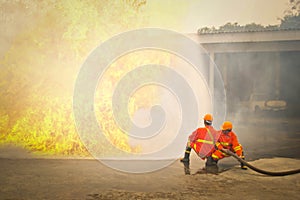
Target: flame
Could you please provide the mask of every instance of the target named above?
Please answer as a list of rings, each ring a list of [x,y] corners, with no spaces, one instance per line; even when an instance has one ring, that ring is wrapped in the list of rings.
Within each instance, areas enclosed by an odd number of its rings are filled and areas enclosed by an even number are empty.
[[[129,152],[140,152],[142,148],[138,145],[133,147],[129,145],[128,140],[128,135],[120,129],[116,123],[113,115],[112,104],[112,97],[114,89],[121,78],[126,75],[129,71],[133,70],[139,66],[150,64],[156,64],[168,66],[170,61],[170,57],[169,53],[164,52],[160,51],[160,52],[152,50],[142,50],[129,54],[120,58],[116,61],[109,67],[99,83],[99,86],[97,90],[95,99],[96,111],[96,115],[99,124],[108,140],[116,147],[124,151]],[[137,91],[130,97],[128,105],[128,110],[130,117],[133,117],[134,113],[138,110],[142,108],[149,108],[153,105],[158,104],[160,99],[159,94],[157,88],[153,85],[143,87]]]
[[[49,154],[78,155],[89,155],[77,134],[72,113],[72,95],[74,82],[81,65],[89,53],[93,49],[101,42],[109,38],[113,35],[127,30],[137,28],[143,24],[143,17],[138,8],[145,4],[145,0],[135,1],[128,0],[110,1],[95,1],[88,3],[78,0],[54,1],[9,1],[1,4],[1,14],[8,17],[0,19],[4,26],[13,33],[11,37],[12,44],[0,61],[1,68],[0,81],[0,94],[1,98],[0,111],[0,143],[11,143],[23,146],[28,149]],[[98,117],[105,131],[110,137],[114,144],[128,151],[137,151],[137,148],[133,148],[128,145],[126,135],[120,133],[113,123],[108,110]],[[99,110],[105,110],[109,102],[108,90],[103,92],[106,98]],[[110,78],[113,83],[119,75],[115,72]],[[13,31],[11,27],[18,27],[19,29]],[[11,8],[15,9],[15,12],[11,12]],[[105,145],[102,152],[105,153]]]

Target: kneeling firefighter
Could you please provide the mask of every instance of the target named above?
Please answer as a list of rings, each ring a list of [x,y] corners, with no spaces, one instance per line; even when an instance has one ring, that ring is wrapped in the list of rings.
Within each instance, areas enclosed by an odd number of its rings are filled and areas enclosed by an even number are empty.
[[[214,151],[208,159],[212,165],[216,165],[219,160],[229,156],[231,155],[225,153],[229,150],[235,153],[239,158],[245,159],[242,146],[238,141],[236,134],[232,131],[233,127],[232,123],[230,121],[226,121],[222,124],[221,129],[221,131],[219,131],[219,137],[215,145],[216,150]],[[241,169],[247,169],[247,168],[242,162],[241,165]]]
[[[241,169],[247,169],[246,165],[251,169],[259,173],[260,173],[272,176],[283,176],[295,174],[300,173],[300,169],[290,170],[289,171],[273,172],[260,169],[246,162],[244,157],[243,148],[241,144],[238,141],[236,134],[232,131],[233,127],[232,123],[226,120],[222,125],[220,131],[216,131],[212,126],[212,122],[213,120],[211,115],[207,114],[204,118],[205,127],[199,128],[193,132],[190,136],[187,144],[184,158],[179,160],[184,163],[185,169],[185,174],[190,174],[189,164],[189,160],[191,149],[193,149],[202,160],[206,159],[206,166],[209,171],[216,173],[215,169],[218,169],[217,165],[218,161],[226,157],[231,156],[238,160],[241,164]]]
[[[206,163],[206,167],[211,162],[209,158],[210,158],[212,154],[215,150],[215,145],[214,145],[217,141],[219,137],[219,133],[212,127],[213,118],[211,114],[206,114],[203,119],[204,121],[204,125],[206,126],[197,129],[189,136],[185,152],[185,156],[180,161],[184,163],[185,167],[189,167],[189,160],[191,149],[193,149],[200,158],[204,160],[207,159]]]

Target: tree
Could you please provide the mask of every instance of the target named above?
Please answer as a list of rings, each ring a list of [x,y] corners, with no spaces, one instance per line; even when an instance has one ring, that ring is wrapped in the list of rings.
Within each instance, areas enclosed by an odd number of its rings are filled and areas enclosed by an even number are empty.
[[[300,29],[300,16],[299,14],[297,15],[290,15],[284,16],[284,17],[281,21],[280,28],[287,29]]]
[[[289,4],[287,9],[285,10],[284,14],[287,16],[295,16],[299,15],[300,11],[300,0],[289,0]]]
[[[285,15],[283,19],[281,19],[281,22],[280,27],[286,29],[299,29],[300,27],[300,0],[289,0],[289,7],[286,11],[285,9]]]

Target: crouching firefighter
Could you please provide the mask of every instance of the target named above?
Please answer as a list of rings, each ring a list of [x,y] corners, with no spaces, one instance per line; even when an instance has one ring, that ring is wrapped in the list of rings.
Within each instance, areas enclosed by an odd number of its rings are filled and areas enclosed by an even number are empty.
[[[214,129],[212,125],[213,119],[212,115],[210,114],[206,114],[203,119],[204,121],[204,127],[197,128],[193,133],[189,136],[185,151],[184,158],[180,159],[180,161],[184,164],[185,168],[185,174],[190,174],[189,164],[190,162],[190,155],[192,148],[200,158],[204,160],[207,159],[206,162],[206,167],[211,165],[211,158],[212,154],[215,150],[215,144],[218,140],[219,136],[219,132]]]
[[[220,132],[219,130],[219,137],[215,145],[216,150],[209,156],[208,160],[210,160],[211,164],[217,164],[217,162],[225,157],[226,157],[230,156],[224,152],[229,150],[233,152],[240,157],[240,158],[245,159],[242,145],[240,144],[239,143],[236,134],[232,131],[233,127],[232,123],[228,121],[226,121],[222,124]],[[248,168],[241,163],[241,169],[246,169]]]

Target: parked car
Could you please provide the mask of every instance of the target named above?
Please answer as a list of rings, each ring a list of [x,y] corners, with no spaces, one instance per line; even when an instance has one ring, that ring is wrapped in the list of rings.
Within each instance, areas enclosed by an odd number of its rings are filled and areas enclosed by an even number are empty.
[[[262,111],[279,111],[286,110],[287,106],[287,105],[286,101],[274,98],[270,98],[270,95],[269,95],[265,93],[252,93],[250,96],[249,100],[242,103],[242,107],[243,105],[245,109],[246,108],[251,111],[257,112]]]

